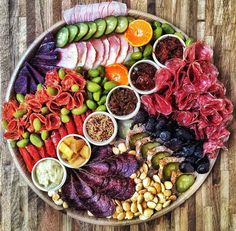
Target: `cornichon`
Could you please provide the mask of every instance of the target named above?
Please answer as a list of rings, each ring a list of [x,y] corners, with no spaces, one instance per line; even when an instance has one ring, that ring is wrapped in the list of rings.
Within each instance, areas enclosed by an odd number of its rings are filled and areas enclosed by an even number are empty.
[[[72,114],[76,115],[80,115],[86,112],[87,111],[87,107],[86,104],[83,104],[81,107],[75,108],[72,110]]]
[[[113,81],[109,81],[104,84],[104,89],[109,91],[115,87],[117,86],[115,82]]]
[[[87,100],[86,103],[87,107],[92,110],[94,110],[95,109],[97,105],[96,104],[93,100]]]
[[[69,36],[69,31],[67,27],[62,27],[58,32],[56,36],[56,46],[62,48],[60,47],[64,47],[68,42]]]
[[[65,72],[64,68],[60,68],[58,71],[58,75],[61,80],[63,80],[65,76]]]
[[[20,103],[24,102],[24,98],[25,98],[23,94],[17,93],[16,96],[17,101]]]
[[[29,139],[23,139],[21,140],[20,140],[16,143],[18,147],[23,148],[21,147],[25,147],[29,142]]]
[[[184,35],[180,32],[176,32],[173,34],[177,36],[184,41],[185,40]]]
[[[66,108],[62,108],[61,110],[61,114],[64,115],[68,115],[70,112],[71,111]]]
[[[174,34],[175,32],[175,30],[167,23],[163,23],[162,26],[162,28],[166,34]]]
[[[66,123],[70,121],[70,117],[67,115],[61,115],[60,117],[62,122],[65,123]]]
[[[17,111],[13,113],[13,116],[16,118],[20,118],[24,116],[27,112],[27,110],[25,109],[21,109],[17,110]]]
[[[30,142],[35,146],[39,148],[43,146],[43,142],[39,135],[35,134],[31,134],[30,137]]]
[[[161,23],[158,21],[153,21],[153,25],[155,28],[160,27],[161,27]]]
[[[36,132],[40,130],[42,125],[41,124],[41,120],[40,122],[39,118],[35,118],[33,121],[33,125],[34,129]]]
[[[44,142],[49,136],[49,132],[47,130],[43,130],[41,133],[41,137]]]

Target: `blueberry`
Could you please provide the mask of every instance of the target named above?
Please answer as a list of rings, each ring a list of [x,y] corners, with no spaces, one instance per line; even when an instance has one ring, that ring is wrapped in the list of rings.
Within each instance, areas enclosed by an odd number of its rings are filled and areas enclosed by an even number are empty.
[[[155,130],[156,120],[154,117],[149,117],[149,118],[145,126],[145,129],[149,132],[153,132]]]
[[[174,138],[164,143],[164,145],[174,151],[176,151],[180,149],[182,145],[182,141],[176,138]]]
[[[193,155],[193,154],[195,150],[196,144],[191,144],[184,146],[182,149],[182,151],[187,155],[185,156],[189,156]]]
[[[201,174],[207,173],[209,170],[210,166],[210,162],[207,156],[204,156],[204,157],[197,161],[196,164],[196,171]]]
[[[161,140],[165,142],[170,140],[171,136],[171,133],[168,131],[163,131],[159,134],[161,135],[159,136]]]
[[[186,173],[194,172],[195,171],[194,167],[190,162],[184,161],[180,163],[179,168],[181,172]]]

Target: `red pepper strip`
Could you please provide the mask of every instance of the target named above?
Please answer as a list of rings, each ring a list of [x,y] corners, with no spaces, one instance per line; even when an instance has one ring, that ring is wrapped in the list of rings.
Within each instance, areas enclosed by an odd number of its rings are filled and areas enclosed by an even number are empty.
[[[61,139],[61,137],[58,130],[53,130],[51,136],[51,138],[55,148],[57,148],[57,146],[59,142]]]
[[[61,138],[62,138],[67,135],[68,135],[67,131],[64,125],[62,124],[58,130],[60,134]]]
[[[79,135],[83,135],[83,124],[82,119],[80,115],[73,115],[74,122],[78,133]]]
[[[36,147],[34,145],[30,144],[29,144],[25,147],[26,149],[34,160],[36,162],[41,159],[41,156],[40,156],[38,151]]]
[[[51,157],[56,157],[56,150],[52,141],[51,137],[50,137],[43,142],[45,142],[45,146],[47,154]]]
[[[31,157],[27,150],[25,149],[27,148],[19,148],[19,151],[22,157],[29,172],[32,172],[33,167],[35,163],[35,162]]]
[[[42,148],[37,148],[37,149],[39,153],[42,158],[49,157],[46,152],[45,146],[40,147]]]
[[[76,134],[76,128],[72,118],[70,118],[70,121],[66,123],[65,124],[68,134]]]

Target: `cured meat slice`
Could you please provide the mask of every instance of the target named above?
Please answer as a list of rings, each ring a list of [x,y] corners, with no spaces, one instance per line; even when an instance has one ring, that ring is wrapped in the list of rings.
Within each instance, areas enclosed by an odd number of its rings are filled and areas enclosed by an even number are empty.
[[[58,129],[60,127],[61,123],[60,117],[59,117],[57,113],[51,113],[47,115],[46,116],[46,129],[50,131],[51,130]]]
[[[86,61],[84,65],[84,69],[88,70],[92,68],[93,68],[94,62],[95,64],[96,55],[96,51],[91,42],[87,42],[86,44],[87,50],[87,54]]]
[[[104,45],[104,54],[103,59],[101,63],[101,65],[105,66],[107,61],[109,57],[110,50],[110,46],[109,42],[105,36],[102,40],[102,41]]]
[[[84,97],[82,92],[76,92],[73,97],[75,105],[77,106],[75,107],[79,107],[82,106],[84,101]]]
[[[102,43],[101,39],[93,39],[95,40],[91,40],[91,42],[96,51],[96,59],[93,65],[94,69],[95,68],[100,65],[101,65],[101,64],[104,59],[105,50],[103,42]]]
[[[86,42],[78,42],[80,43],[75,43],[77,48],[78,54],[77,66],[84,66],[86,60],[87,54],[87,49]]]
[[[115,63],[118,55],[119,55],[120,47],[120,41],[116,36],[112,35],[113,36],[109,36],[108,39],[110,46],[109,58],[108,59],[106,63],[106,66],[111,64]]]
[[[125,39],[123,35],[115,35],[119,38],[121,46],[120,44],[120,51],[118,56],[116,60],[116,63],[122,63],[124,62],[126,58],[128,53],[129,45],[127,41]]]
[[[47,154],[51,157],[55,158],[56,156],[56,150],[52,141],[51,137],[50,137],[44,141]]]
[[[60,48],[56,49],[59,51],[59,60],[57,64],[57,66],[66,68],[75,69],[77,65],[78,57],[78,53],[76,45],[73,43],[64,48]]]
[[[17,110],[18,106],[18,104],[16,100],[10,100],[9,102],[5,102],[3,105],[2,119],[7,120],[9,122],[13,117],[14,119],[13,113]]]
[[[72,22],[71,21],[71,17],[73,12],[73,8],[72,8],[65,10],[63,13],[63,17],[65,21],[67,24],[71,24]]]
[[[128,49],[126,59],[125,58],[124,62],[131,59],[131,54],[133,53],[135,48],[133,47],[129,44],[128,45]]]

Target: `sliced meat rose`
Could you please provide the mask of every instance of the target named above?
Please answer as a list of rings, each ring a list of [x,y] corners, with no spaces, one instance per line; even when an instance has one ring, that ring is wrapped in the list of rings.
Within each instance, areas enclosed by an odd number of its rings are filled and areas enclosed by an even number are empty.
[[[57,70],[56,69],[48,72],[47,73],[45,79],[45,85],[48,86],[58,85],[60,82],[60,78],[59,78]]]
[[[102,60],[101,65],[105,66],[107,61],[109,57],[110,51],[110,45],[108,40],[105,36],[102,40],[102,41],[104,45],[104,51],[103,62]]]
[[[9,121],[13,118],[13,113],[17,110],[18,106],[18,105],[17,101],[13,100],[8,101],[10,102],[6,102],[3,104],[3,108],[2,117],[3,119]]]
[[[116,36],[112,35],[113,36],[109,36],[108,39],[110,46],[110,51],[108,61],[107,59],[106,66],[107,66],[116,62],[117,56],[119,55],[120,47],[120,41]]]
[[[86,61],[84,65],[84,69],[88,70],[92,68],[93,68],[94,62],[95,64],[96,55],[96,51],[91,42],[87,42],[86,44],[87,50],[87,54]]]
[[[58,114],[54,113],[49,113],[51,114],[46,115],[46,128],[47,130],[51,130],[58,129],[60,127],[61,123],[60,116],[59,118]]]
[[[72,110],[75,106],[75,102],[74,99],[70,93],[66,92],[62,92],[61,94],[57,96],[54,100],[55,104],[56,104],[61,107],[61,106],[65,106],[68,110]]]
[[[123,63],[126,58],[128,53],[129,45],[127,41],[125,40],[124,35],[120,35],[122,34],[118,35],[115,35],[119,38],[120,42],[120,51],[118,56],[116,60],[116,63]]]
[[[35,112],[40,112],[42,107],[42,104],[36,99],[34,95],[31,95],[29,94],[25,96],[25,101],[27,105],[27,108]]]
[[[77,65],[78,57],[78,53],[76,45],[73,43],[71,44],[65,48],[60,48],[56,49],[59,51],[59,63],[58,61],[57,66],[66,68],[75,69]]]
[[[78,42],[80,43],[75,43],[77,48],[78,54],[78,59],[77,66],[84,66],[86,60],[87,54],[87,49],[86,42]]]
[[[82,92],[76,92],[73,97],[73,98],[75,102],[76,107],[78,107],[82,106],[84,101],[84,97]]]
[[[101,65],[102,61],[103,61],[104,57],[105,50],[104,45],[101,39],[93,39],[95,40],[91,40],[91,42],[96,51],[96,59],[93,65],[94,69],[95,68],[100,65]]]
[[[40,131],[45,130],[46,128],[46,119],[42,114],[36,113],[32,113],[29,118],[30,126],[28,127],[28,131],[33,132],[34,130],[33,122],[36,118],[40,120],[41,124],[41,128]]]

